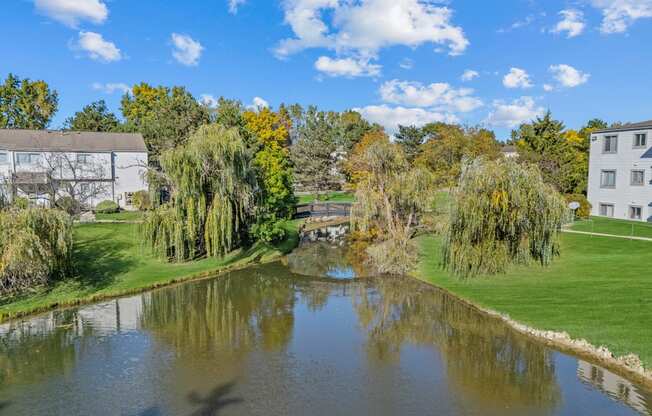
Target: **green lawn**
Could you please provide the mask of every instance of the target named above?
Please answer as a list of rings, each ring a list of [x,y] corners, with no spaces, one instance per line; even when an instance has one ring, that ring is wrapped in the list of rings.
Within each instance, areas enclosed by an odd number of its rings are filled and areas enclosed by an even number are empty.
[[[587,220],[577,220],[571,227],[572,230],[598,233],[615,235],[643,237],[652,238],[652,224],[643,222],[622,220],[602,217],[592,217]]]
[[[18,298],[0,300],[0,320],[38,311],[46,310],[59,305],[71,305],[135,292],[187,279],[209,275],[226,268],[242,266],[253,262],[270,260],[290,251],[298,244],[298,221],[287,222],[288,238],[276,247],[259,243],[246,250],[238,250],[221,259],[210,258],[179,264],[168,263],[154,257],[140,244],[141,238],[136,224],[101,223],[91,224],[83,224],[75,226],[75,251],[76,277]]]
[[[356,196],[352,193],[346,192],[331,192],[325,195],[320,195],[319,202],[354,202]],[[307,195],[298,195],[298,204],[304,204],[314,202],[317,198],[317,194],[309,194]]]
[[[96,219],[99,220],[122,221],[141,221],[145,213],[140,211],[121,211],[117,213],[106,213],[108,214],[98,213],[96,215]]]
[[[596,346],[605,345],[617,356],[632,352],[638,354],[648,368],[652,368],[652,242],[569,234],[564,234],[562,238],[561,255],[550,267],[544,268],[535,265],[514,267],[505,275],[461,281],[439,268],[441,239],[432,235],[420,237],[421,259],[418,272],[419,277],[484,307],[506,314],[518,321],[539,329],[568,332],[575,339],[584,338]]]

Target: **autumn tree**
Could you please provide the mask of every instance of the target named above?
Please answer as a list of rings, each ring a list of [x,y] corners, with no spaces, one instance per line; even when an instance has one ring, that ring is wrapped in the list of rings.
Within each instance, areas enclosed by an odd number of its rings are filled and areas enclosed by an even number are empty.
[[[288,146],[290,123],[289,119],[267,108],[263,108],[256,111],[248,111],[243,114],[246,129],[255,140],[255,148],[253,165],[256,169],[262,191],[262,203],[257,207],[256,224],[253,230],[255,237],[267,241],[281,240],[285,234],[280,222],[291,217],[296,199],[294,195],[293,180],[293,173]]]
[[[401,274],[410,270],[416,263],[416,248],[412,239],[421,222],[421,217],[431,206],[434,196],[433,182],[429,171],[421,167],[410,166],[400,146],[387,140],[376,140],[367,146],[359,160],[359,168],[366,173],[358,183],[356,190],[356,200],[351,211],[351,220],[354,231],[358,234],[372,239],[373,243],[367,250],[375,265],[381,273]]]
[[[355,189],[360,182],[368,175],[368,171],[367,164],[365,160],[365,155],[369,147],[376,143],[384,143],[389,142],[389,138],[383,130],[371,130],[364,135],[359,142],[355,144],[344,163],[343,169],[347,182],[347,186],[351,189]]]
[[[0,128],[27,129],[43,129],[47,128],[58,108],[58,93],[50,88],[44,80],[32,81],[26,78],[21,79],[10,73],[0,86]]]
[[[77,131],[104,132],[108,132],[115,131],[118,127],[120,123],[118,119],[114,113],[110,112],[104,100],[99,100],[83,107],[83,109],[67,119],[64,124],[65,128],[70,130]]]

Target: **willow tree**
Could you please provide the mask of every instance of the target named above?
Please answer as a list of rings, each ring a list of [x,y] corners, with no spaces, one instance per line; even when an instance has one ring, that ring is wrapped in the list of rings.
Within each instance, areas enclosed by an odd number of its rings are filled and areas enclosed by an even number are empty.
[[[415,249],[412,239],[420,224],[421,217],[431,205],[434,195],[431,175],[426,169],[411,167],[399,145],[391,143],[387,139],[371,143],[356,162],[356,166],[365,171],[356,187],[356,202],[352,209],[352,224],[357,234],[371,239],[375,244],[369,247],[368,252],[374,264],[380,272],[398,274],[406,272],[416,263]]]
[[[256,180],[251,164],[251,157],[237,129],[227,129],[215,123],[202,127],[185,143],[163,153],[160,160],[163,171],[171,187],[171,201],[147,215],[144,225],[145,237],[155,252],[164,257],[178,261],[193,259],[199,256],[220,257],[240,245],[247,230],[247,225],[255,202]]]
[[[533,165],[521,164],[509,159],[490,161],[477,159],[464,165],[458,188],[452,194],[452,203],[448,227],[443,248],[443,262],[445,267],[461,277],[469,277],[481,274],[493,274],[505,272],[510,264],[525,264],[535,261],[543,266],[548,265],[559,252],[559,235],[561,227],[568,218],[569,212],[563,198],[552,186],[545,183],[538,168]]]

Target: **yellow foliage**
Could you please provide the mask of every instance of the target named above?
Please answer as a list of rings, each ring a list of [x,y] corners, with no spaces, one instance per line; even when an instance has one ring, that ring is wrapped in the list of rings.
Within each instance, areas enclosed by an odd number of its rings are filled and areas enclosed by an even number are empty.
[[[382,142],[389,142],[389,138],[382,130],[374,130],[364,134],[360,141],[354,146],[348,159],[344,165],[344,170],[347,176],[349,188],[354,190],[357,188],[357,184],[367,177],[369,169],[364,160],[363,156],[366,151],[372,144]]]
[[[245,111],[244,116],[246,126],[257,138],[261,145],[268,147],[287,147],[289,140],[289,130],[291,126],[290,120],[286,117],[281,116],[279,113],[274,112],[267,108],[263,108],[258,111]]]

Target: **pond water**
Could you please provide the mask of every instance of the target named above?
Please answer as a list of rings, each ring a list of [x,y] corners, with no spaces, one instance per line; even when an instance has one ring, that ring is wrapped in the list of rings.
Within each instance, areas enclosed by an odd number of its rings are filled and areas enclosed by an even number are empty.
[[[358,266],[346,262],[346,249],[310,246],[307,255],[323,262],[311,266],[304,257],[250,268],[221,276],[89,306],[52,312],[30,319],[0,325],[0,415],[470,415],[621,415],[652,414],[652,393],[601,368],[522,337],[494,319],[481,314],[440,291],[410,278],[356,278]]]

